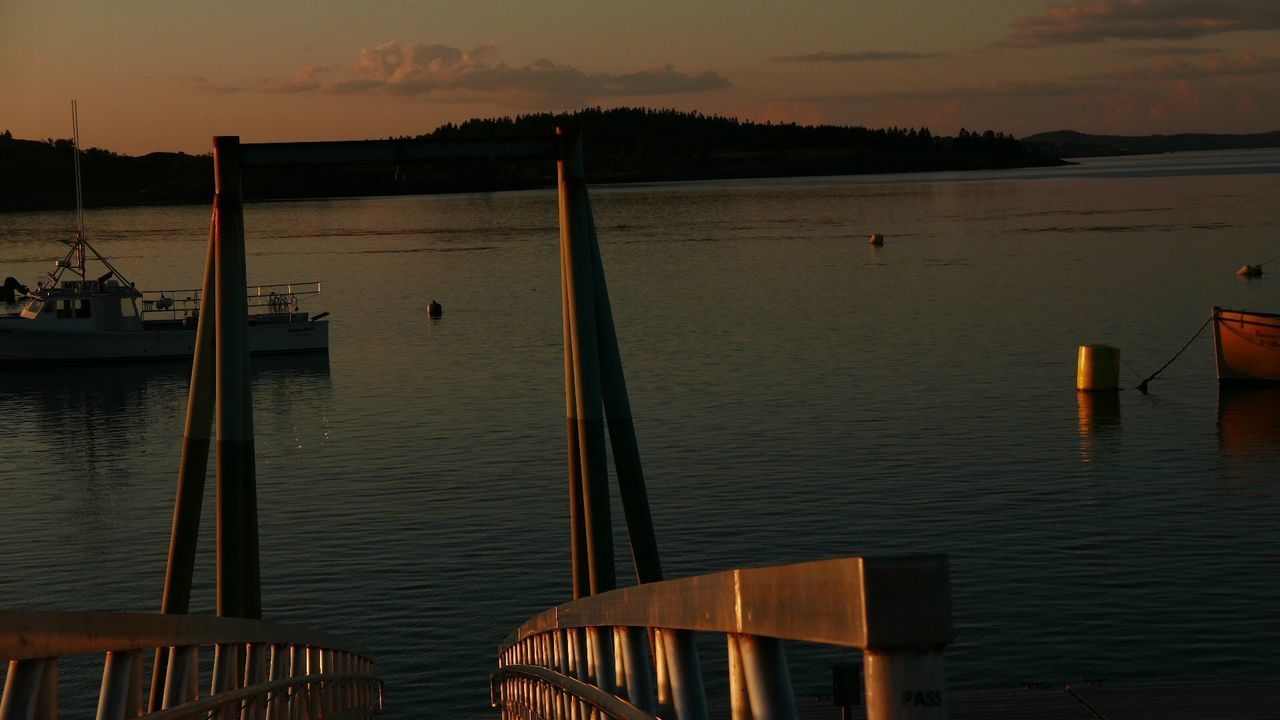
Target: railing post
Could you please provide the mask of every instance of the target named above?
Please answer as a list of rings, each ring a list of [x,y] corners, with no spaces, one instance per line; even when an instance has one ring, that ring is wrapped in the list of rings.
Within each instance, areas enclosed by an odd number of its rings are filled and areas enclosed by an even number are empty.
[[[681,630],[662,630],[665,637],[664,645],[669,673],[672,699],[678,720],[705,720],[707,713],[705,691],[699,662],[692,632]]]
[[[796,710],[789,672],[781,641],[775,638],[747,635],[738,635],[737,640],[753,717],[757,720],[793,720],[796,716]]]
[[[166,681],[162,698],[162,710],[176,707],[195,697],[198,692],[195,670],[197,666],[197,650],[195,646],[169,647],[165,677]]]
[[[732,720],[753,720],[750,699],[747,687],[747,680],[738,640],[739,636],[732,634],[727,634],[726,639],[728,663],[729,693]]]
[[[104,668],[96,716],[97,720],[122,720],[127,717],[133,717],[136,713],[130,714],[129,705],[137,706],[135,669],[140,659],[138,651],[109,651],[105,656]]]
[[[651,629],[650,634],[655,666],[657,715],[663,718],[674,717],[675,709],[671,686],[670,667],[667,660],[666,647],[668,641],[666,632],[660,629]]]
[[[234,643],[216,644],[214,652],[213,674],[211,679],[210,694],[215,696],[222,693],[238,689],[242,664],[239,658],[241,645]],[[239,717],[239,713],[234,713],[232,706],[224,705],[215,711],[215,715],[222,720],[234,720]]]
[[[0,699],[0,720],[28,720],[33,717],[37,700],[43,668],[43,660],[11,660],[8,664],[6,680],[2,699]]]
[[[654,714],[655,710],[654,699],[654,691],[650,675],[649,645],[646,629],[638,627],[623,627],[619,629],[620,639],[620,655],[624,660],[626,687],[629,702],[647,713]]]
[[[274,643],[268,646],[268,659],[267,678],[268,682],[274,682],[282,679],[283,661],[281,654],[281,646]],[[279,699],[281,691],[271,691],[266,697],[265,720],[279,720]]]
[[[948,716],[946,700],[943,655],[941,649],[914,649],[906,648],[886,651],[867,651],[864,656],[867,712],[867,720],[945,720]]]

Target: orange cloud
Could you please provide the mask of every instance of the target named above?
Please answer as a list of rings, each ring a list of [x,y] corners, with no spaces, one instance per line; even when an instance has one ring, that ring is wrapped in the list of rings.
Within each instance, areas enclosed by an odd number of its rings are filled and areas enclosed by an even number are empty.
[[[330,80],[322,77],[333,69],[319,64],[307,66],[286,80],[265,79],[250,85],[217,84],[201,78],[195,83],[202,90],[221,93],[234,92],[361,94],[380,93],[407,96],[422,95],[444,100],[522,98],[574,104],[595,99],[701,92],[729,87],[729,81],[716,72],[684,73],[667,64],[622,74],[588,73],[543,58],[517,68],[496,61],[498,46],[490,44],[466,51],[440,44],[388,42],[363,50],[344,75]]]
[[[1079,0],[1051,6],[1045,15],[1023,17],[1014,21],[1010,36],[997,45],[1016,47],[1039,47],[1064,44],[1091,43],[1112,39],[1146,40],[1151,39],[1187,39],[1235,31],[1280,29],[1280,4],[1271,0],[1164,0]]]

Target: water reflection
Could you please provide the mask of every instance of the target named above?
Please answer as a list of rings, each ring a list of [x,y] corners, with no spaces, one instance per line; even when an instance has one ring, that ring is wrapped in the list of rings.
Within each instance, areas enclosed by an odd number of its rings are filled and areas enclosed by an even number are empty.
[[[22,422],[39,442],[52,450],[65,450],[86,458],[92,471],[101,452],[116,457],[135,444],[148,445],[143,436],[158,433],[180,437],[184,420],[190,370],[189,361],[75,365],[43,367],[22,367],[7,369],[0,391],[0,416]],[[259,357],[252,362],[256,413],[289,416],[298,402],[313,409],[317,400],[327,406],[330,389],[328,354],[315,353],[303,355]],[[0,447],[10,444],[0,439]]]
[[[1093,462],[1097,453],[1107,441],[1107,435],[1116,434],[1120,427],[1121,411],[1119,392],[1099,392],[1077,391],[1077,414],[1080,443],[1079,449],[1082,461],[1086,463]]]
[[[1251,460],[1280,458],[1280,386],[1242,386],[1220,385],[1218,395],[1218,423],[1219,451],[1224,458]]]

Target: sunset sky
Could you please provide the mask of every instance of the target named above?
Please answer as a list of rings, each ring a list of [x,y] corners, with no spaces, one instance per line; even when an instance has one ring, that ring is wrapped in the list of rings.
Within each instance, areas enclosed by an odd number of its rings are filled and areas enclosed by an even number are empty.
[[[79,99],[83,144],[136,155],[157,150],[207,151],[214,134],[238,134],[248,141],[374,138],[418,134],[472,117],[619,105],[669,107],[752,120],[927,127],[951,135],[961,127],[1026,134],[1064,128],[1100,133],[1257,132],[1280,129],[1280,0],[1084,0],[1077,2],[912,0],[668,1],[637,2],[492,0],[396,2],[274,1],[199,3],[168,0],[0,0],[0,128],[22,138],[69,137],[69,100]]]

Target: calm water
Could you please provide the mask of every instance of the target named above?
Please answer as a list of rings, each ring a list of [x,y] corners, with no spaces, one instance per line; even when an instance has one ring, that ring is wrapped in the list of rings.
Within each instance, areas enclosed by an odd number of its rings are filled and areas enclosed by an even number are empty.
[[[1206,333],[1142,395],[1131,389],[1096,405],[1074,392],[1075,346],[1100,341],[1123,348],[1129,388],[1166,361],[1200,326],[1212,305],[1280,309],[1279,267],[1257,282],[1237,279],[1235,268],[1280,254],[1280,151],[1091,160],[1072,168],[995,173],[747,181],[594,188],[593,199],[664,562],[670,575],[859,553],[945,552],[951,555],[958,640],[947,657],[953,687],[1107,679],[1250,676],[1280,672],[1280,395],[1219,396]],[[325,279],[325,294],[309,308],[333,313],[329,357],[257,362],[255,392],[264,600],[268,617],[343,632],[369,645],[385,674],[393,717],[429,702],[439,717],[483,716],[496,643],[524,618],[569,596],[561,343],[555,198],[552,193],[361,199],[248,206],[250,282]],[[0,388],[0,607],[154,611],[159,603],[185,401],[186,365],[5,371]],[[195,287],[202,271],[208,207],[90,210],[90,236],[140,288]],[[42,277],[73,224],[69,213],[0,215],[0,276]],[[213,611],[212,501],[206,507],[194,610]],[[801,693],[825,687],[827,658],[799,654],[794,678]],[[436,297],[446,317],[429,322],[423,306]],[[886,247],[868,248],[871,231],[887,234]]]

